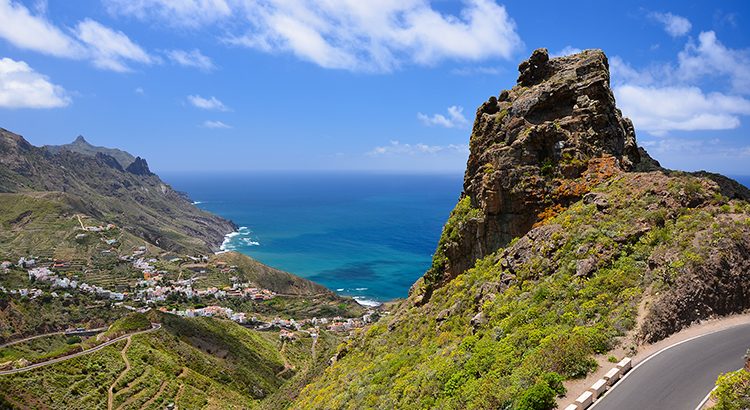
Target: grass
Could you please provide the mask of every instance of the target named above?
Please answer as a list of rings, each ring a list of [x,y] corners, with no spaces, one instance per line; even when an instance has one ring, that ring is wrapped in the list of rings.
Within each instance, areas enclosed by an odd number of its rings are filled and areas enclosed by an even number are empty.
[[[288,394],[293,395],[314,371],[322,369],[319,365],[328,358],[338,339],[324,332],[318,345],[318,360],[314,364],[310,357],[312,339],[303,337],[285,347],[285,357],[295,369],[279,376],[284,367],[277,332],[264,333],[249,330],[230,321],[207,318],[186,319],[153,311],[149,316],[131,315],[116,322],[112,329],[133,330],[153,320],[162,322],[163,328],[153,332],[135,335],[126,353],[131,366],[114,387],[115,407],[122,405],[126,408],[163,408],[173,402],[182,409],[219,408],[235,409],[256,407],[263,398],[271,396],[280,404]],[[107,399],[107,390],[126,367],[119,354],[125,345],[125,340],[91,354],[20,374],[0,376],[0,397],[7,402],[54,409],[83,408],[105,408]],[[283,394],[274,395],[284,386],[289,386],[288,382],[295,384],[291,389],[286,387]]]
[[[598,367],[592,356],[609,352],[636,323],[637,306],[646,289],[666,289],[690,267],[701,264],[724,239],[750,235],[750,228],[736,221],[750,218],[743,202],[733,200],[730,209],[743,212],[722,217],[726,199],[704,200],[713,194],[709,188],[696,189],[696,178],[654,176],[651,182],[632,175],[596,186],[594,192],[606,196],[609,204],[606,212],[598,212],[596,205],[580,200],[536,230],[535,241],[525,236],[477,262],[475,266],[436,290],[425,305],[409,299],[396,308],[390,320],[381,321],[339,347],[340,360],[304,389],[296,406],[309,409],[385,408],[422,409],[548,408],[560,391],[557,380],[581,378]],[[683,201],[683,192],[700,199],[701,207],[677,207],[659,215],[662,192],[670,192],[669,200]],[[450,228],[470,215],[461,202],[444,229],[444,235],[451,235]],[[696,239],[705,237],[718,238],[715,243]],[[593,264],[590,269],[582,268],[589,259]],[[657,255],[670,255],[664,260]]]
[[[29,341],[16,344],[0,349],[0,363],[16,360],[23,358],[33,363],[43,361],[49,358],[63,356],[81,348],[80,347],[81,338],[73,338],[60,334],[34,339]]]

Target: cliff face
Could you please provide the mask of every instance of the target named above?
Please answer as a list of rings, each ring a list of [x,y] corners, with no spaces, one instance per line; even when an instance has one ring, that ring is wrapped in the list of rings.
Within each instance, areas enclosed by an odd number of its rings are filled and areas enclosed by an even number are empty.
[[[659,165],[637,146],[633,125],[616,107],[614,98],[609,86],[608,58],[599,50],[589,50],[571,56],[549,59],[546,49],[535,50],[529,59],[520,64],[517,85],[492,97],[478,108],[470,141],[470,153],[464,180],[464,195],[469,201],[463,205],[473,215],[452,232],[452,238],[442,238],[433,267],[426,277],[426,283],[438,285],[472,266],[474,262],[526,233],[537,223],[557,213],[561,208],[578,199],[596,183],[618,172],[655,168]]]

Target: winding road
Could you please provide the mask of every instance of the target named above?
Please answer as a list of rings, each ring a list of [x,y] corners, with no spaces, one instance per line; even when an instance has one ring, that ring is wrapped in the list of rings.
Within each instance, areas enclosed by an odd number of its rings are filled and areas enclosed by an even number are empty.
[[[69,355],[30,365],[22,368],[0,371],[0,376],[24,372],[45,366],[61,362],[92,353],[100,350],[106,347],[116,343],[122,340],[127,339],[135,335],[154,331],[160,329],[162,325],[152,323],[152,328],[145,330],[124,335],[101,344],[93,348]]]
[[[679,409],[692,410],[701,405],[703,400],[713,388],[719,374],[736,370],[744,365],[743,357],[750,346],[750,322],[689,339],[664,349],[640,362],[619,382],[589,409],[602,410],[628,410],[633,409],[646,410]]]
[[[100,328],[83,330],[81,331],[59,331],[43,334],[36,335],[8,342],[0,345],[0,348],[5,348],[13,345],[22,343],[41,338],[58,335],[64,335],[69,336],[82,335],[87,334],[92,332],[97,333],[103,331],[107,329],[105,326]]]

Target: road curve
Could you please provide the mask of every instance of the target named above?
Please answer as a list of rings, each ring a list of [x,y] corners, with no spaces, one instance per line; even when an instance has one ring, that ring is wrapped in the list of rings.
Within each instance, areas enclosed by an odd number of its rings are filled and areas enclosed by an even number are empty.
[[[53,332],[49,333],[36,335],[8,342],[0,345],[0,348],[5,348],[13,345],[22,343],[40,338],[64,334],[64,331]]]
[[[43,334],[36,335],[12,341],[10,341],[0,345],[0,348],[5,348],[13,345],[22,343],[26,342],[40,338],[52,336],[56,335],[60,335],[73,336],[91,332],[100,332],[105,331],[108,327],[100,327],[102,328],[88,329],[81,331],[64,331],[59,331]]]
[[[0,376],[24,372],[45,366],[61,362],[95,352],[120,341],[138,334],[151,332],[161,328],[161,324],[152,324],[152,328],[147,330],[141,331],[120,336],[95,347],[87,350],[64,356],[47,361],[33,364],[22,368],[0,371]]]
[[[632,409],[647,410],[678,409],[694,410],[713,388],[719,374],[735,370],[743,366],[743,357],[750,345],[750,322],[697,337],[672,346],[649,357],[639,364],[589,409],[602,410],[627,410]]]

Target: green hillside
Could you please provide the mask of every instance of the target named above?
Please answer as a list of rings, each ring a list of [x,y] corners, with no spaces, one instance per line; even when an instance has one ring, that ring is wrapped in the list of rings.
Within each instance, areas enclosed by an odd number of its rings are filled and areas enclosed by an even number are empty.
[[[24,373],[0,377],[0,391],[6,402],[19,407],[62,409],[75,408],[107,408],[108,388],[113,385],[114,407],[128,409],[145,408],[158,409],[174,402],[179,408],[199,409],[204,408],[255,408],[259,400],[274,393],[290,378],[295,377],[296,370],[284,371],[286,359],[294,369],[305,369],[308,365],[311,340],[299,340],[282,355],[277,334],[251,331],[230,321],[205,318],[184,319],[169,315],[154,315],[151,320],[160,320],[163,326],[160,330],[134,336],[128,346],[123,341],[92,354]],[[129,371],[120,353],[124,351],[130,365]]]
[[[418,291],[400,305],[392,319],[379,322],[361,336],[339,347],[342,358],[303,391],[297,409],[365,408],[522,409],[552,407],[562,379],[582,377],[597,366],[592,356],[633,340],[622,338],[636,326],[639,302],[650,300],[637,340],[658,340],[699,318],[750,308],[750,301],[740,297],[750,284],[736,278],[740,268],[735,261],[750,252],[750,204],[744,200],[730,200],[712,180],[682,174],[666,175],[656,172],[623,174],[596,187],[593,192],[517,240],[477,262],[475,266],[436,290],[427,304],[417,305]],[[454,220],[468,223],[460,204],[445,227],[448,233]],[[691,284],[708,283],[699,292]],[[680,300],[692,300],[690,305],[680,304]]]

